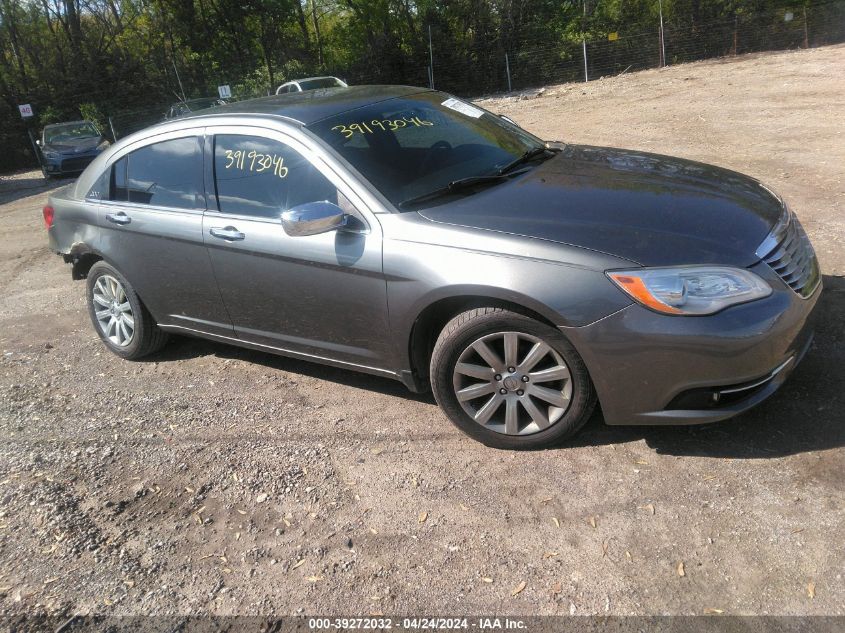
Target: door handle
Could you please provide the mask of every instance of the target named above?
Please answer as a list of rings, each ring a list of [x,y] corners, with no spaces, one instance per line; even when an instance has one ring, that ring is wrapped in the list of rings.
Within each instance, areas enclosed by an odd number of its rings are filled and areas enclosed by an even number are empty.
[[[126,225],[130,223],[132,218],[123,212],[119,212],[115,214],[106,214],[106,218],[109,222],[120,225]]]
[[[239,241],[245,239],[245,234],[238,231],[235,227],[229,226],[224,227],[213,227],[208,231],[214,237],[228,241]]]

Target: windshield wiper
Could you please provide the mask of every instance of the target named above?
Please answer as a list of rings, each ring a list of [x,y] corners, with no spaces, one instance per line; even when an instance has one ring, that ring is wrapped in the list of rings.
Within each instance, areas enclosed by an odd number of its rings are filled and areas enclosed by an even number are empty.
[[[492,175],[467,177],[450,182],[446,185],[415,197],[400,202],[397,206],[402,208],[465,190],[481,185],[492,184],[504,181],[510,178],[513,174],[506,175],[498,173]]]
[[[497,175],[503,175],[509,172],[515,168],[534,159],[545,153],[556,153],[561,150],[549,148],[545,146],[541,146],[530,149],[517,158],[503,166],[498,170]]]

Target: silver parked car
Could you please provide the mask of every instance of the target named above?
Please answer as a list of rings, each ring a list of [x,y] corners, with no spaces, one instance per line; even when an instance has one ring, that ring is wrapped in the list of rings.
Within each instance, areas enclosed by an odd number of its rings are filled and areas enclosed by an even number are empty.
[[[164,123],[121,140],[98,157],[76,182],[52,194],[44,211],[51,249],[71,263],[74,279],[87,279],[88,306],[95,330],[111,352],[130,360],[159,350],[172,331],[398,379],[414,392],[431,388],[440,406],[459,428],[488,445],[509,448],[541,447],[573,435],[584,425],[598,400],[607,424],[683,424],[723,420],[770,397],[799,362],[812,340],[810,317],[821,290],[821,278],[815,254],[799,222],[779,197],[755,180],[721,168],[653,154],[542,141],[508,121],[442,92],[406,87],[367,86],[332,91],[314,100],[307,93],[249,101]]]
[[[349,86],[339,78],[333,76],[323,76],[319,77],[313,77],[289,81],[279,86],[276,90],[275,95],[294,93],[310,90],[329,88],[345,88]]]

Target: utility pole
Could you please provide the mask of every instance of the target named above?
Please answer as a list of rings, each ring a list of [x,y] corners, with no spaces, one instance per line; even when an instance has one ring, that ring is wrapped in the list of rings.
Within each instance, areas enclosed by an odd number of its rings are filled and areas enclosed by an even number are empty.
[[[584,63],[584,70],[585,82],[588,82],[588,65],[587,60],[586,37],[586,23],[587,9],[586,0],[584,0],[583,6],[582,31],[582,48]]]
[[[735,25],[734,23],[733,46],[733,56],[737,56],[738,42],[738,16],[739,15],[735,14],[734,19]]]
[[[506,68],[508,87],[508,92],[512,92],[511,77],[509,65],[509,60],[508,55],[509,54],[505,53]]]
[[[660,50],[660,63],[661,67],[665,67],[666,63],[665,47],[664,32],[664,28],[662,10],[662,0],[658,0],[659,8],[659,28]]]
[[[807,16],[806,5],[803,8],[803,18],[804,40],[804,48],[807,49],[809,48],[808,27],[807,20]]]
[[[432,39],[431,26],[429,23],[428,28],[429,42],[430,64],[429,66],[430,70],[430,88],[434,90],[434,82],[433,59],[433,54]]]

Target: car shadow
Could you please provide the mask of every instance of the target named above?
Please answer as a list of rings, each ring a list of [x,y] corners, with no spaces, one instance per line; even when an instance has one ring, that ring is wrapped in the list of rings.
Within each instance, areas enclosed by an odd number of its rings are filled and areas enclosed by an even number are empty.
[[[354,388],[377,392],[410,400],[436,404],[431,393],[418,394],[412,393],[399,381],[383,377],[302,360],[198,338],[175,336],[169,344],[160,352],[138,361],[169,362],[205,356],[214,356],[224,359],[238,360],[276,370],[298,374]]]
[[[824,289],[816,310],[816,337],[808,354],[779,391],[761,405],[733,419],[711,424],[687,426],[605,426],[599,408],[576,438],[562,446],[543,450],[564,450],[569,447],[598,446],[643,441],[658,454],[746,459],[766,459],[845,446],[845,303],[845,277],[824,275]],[[358,389],[373,391],[408,400],[436,404],[431,393],[412,394],[398,381],[205,340],[177,337],[168,347],[148,360],[158,362],[167,362],[212,355],[227,359],[235,359],[282,371],[300,374]]]
[[[29,171],[0,177],[0,204],[6,204],[41,193],[46,193],[73,181],[75,177],[45,179],[39,171]]]

